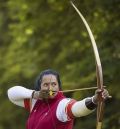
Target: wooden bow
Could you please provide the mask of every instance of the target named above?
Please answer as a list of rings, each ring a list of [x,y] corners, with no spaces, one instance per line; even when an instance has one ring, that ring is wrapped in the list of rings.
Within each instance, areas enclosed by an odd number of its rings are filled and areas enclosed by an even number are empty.
[[[92,45],[94,53],[96,65],[96,71],[97,81],[97,85],[98,89],[103,90],[103,79],[102,68],[100,59],[96,43],[94,37],[90,28],[87,22],[81,13],[77,8],[71,0],[71,4],[79,15],[83,22],[84,23],[89,35]],[[101,129],[102,127],[103,113],[104,106],[104,102],[102,98],[101,93],[100,93],[98,97],[99,102],[98,100],[97,113],[97,122],[96,129]]]

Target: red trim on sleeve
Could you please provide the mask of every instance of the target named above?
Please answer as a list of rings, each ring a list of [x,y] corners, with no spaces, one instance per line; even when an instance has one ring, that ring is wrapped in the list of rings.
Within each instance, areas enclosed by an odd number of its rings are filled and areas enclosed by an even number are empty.
[[[74,103],[76,103],[76,100],[72,99],[67,105],[65,109],[66,112],[68,117],[68,120],[70,120],[74,118],[74,116],[71,109]]]
[[[24,99],[24,106],[26,110],[30,111],[30,99]]]

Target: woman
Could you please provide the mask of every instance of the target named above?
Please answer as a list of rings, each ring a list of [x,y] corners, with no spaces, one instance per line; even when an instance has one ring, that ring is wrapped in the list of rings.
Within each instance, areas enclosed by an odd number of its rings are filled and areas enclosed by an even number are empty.
[[[50,70],[45,70],[40,74],[36,81],[35,88],[35,90],[27,89],[21,86],[16,86],[9,89],[8,90],[8,96],[11,102],[19,106],[21,106],[30,111],[30,113],[29,117],[27,121],[26,129],[72,129],[75,116],[76,117],[81,117],[89,114],[93,112],[97,105],[97,102],[98,92],[102,92],[102,97],[104,100],[108,98],[109,94],[107,90],[99,91],[97,90],[94,96],[86,98],[80,101],[77,101],[73,99],[67,98],[65,97],[61,91],[61,83],[59,75],[56,71]]]

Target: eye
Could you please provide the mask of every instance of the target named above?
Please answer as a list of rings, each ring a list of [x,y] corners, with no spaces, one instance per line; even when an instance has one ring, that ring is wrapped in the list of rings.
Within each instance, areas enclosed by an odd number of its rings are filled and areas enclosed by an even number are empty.
[[[44,87],[48,87],[48,83],[44,83],[43,85]]]
[[[57,85],[54,81],[52,84],[53,88],[54,87]]]

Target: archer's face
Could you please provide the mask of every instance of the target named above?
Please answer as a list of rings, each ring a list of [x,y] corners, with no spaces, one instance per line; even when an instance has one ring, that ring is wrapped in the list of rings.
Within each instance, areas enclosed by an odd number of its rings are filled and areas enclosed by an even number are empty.
[[[41,90],[48,90],[55,91],[59,91],[59,86],[56,76],[51,74],[47,74],[49,75],[44,75],[42,79],[41,88]],[[54,98],[56,96],[57,92],[53,95],[51,96],[50,97],[50,98]]]

